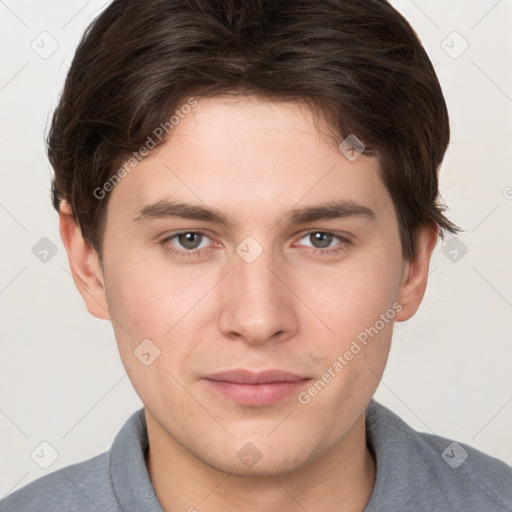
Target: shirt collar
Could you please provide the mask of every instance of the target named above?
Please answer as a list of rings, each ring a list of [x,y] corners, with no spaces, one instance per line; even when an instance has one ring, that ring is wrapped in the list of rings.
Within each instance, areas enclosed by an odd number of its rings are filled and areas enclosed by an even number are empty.
[[[414,436],[419,435],[393,413],[372,399],[366,410],[366,433],[367,445],[376,460],[376,482],[365,512],[401,511],[414,510],[420,503],[424,509],[448,503],[437,493],[432,493],[432,487],[439,488],[435,477],[418,451]],[[138,511],[164,512],[158,500],[151,482],[145,461],[149,445],[144,409],[139,409],[129,418],[116,437],[110,451],[110,473],[116,498],[123,510]],[[432,502],[432,495],[436,496],[436,501]]]
[[[144,409],[140,409],[130,417],[117,435],[110,451],[110,473],[116,498],[123,511],[137,511],[164,512],[158,500],[149,476],[145,460],[149,447],[149,443]]]
[[[403,512],[411,510],[434,510],[449,506],[447,502],[443,497],[435,476],[430,469],[419,451],[417,441],[418,433],[392,412],[372,399],[366,410],[366,433],[367,445],[376,460],[376,479],[373,491],[364,512]],[[438,492],[432,492],[434,488]]]

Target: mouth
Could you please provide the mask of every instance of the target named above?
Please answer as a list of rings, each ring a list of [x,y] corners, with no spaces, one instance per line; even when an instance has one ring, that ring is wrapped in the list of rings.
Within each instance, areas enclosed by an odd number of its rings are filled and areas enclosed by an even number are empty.
[[[254,372],[243,369],[237,369],[217,373],[204,377],[203,380],[210,389],[230,400],[241,405],[260,406],[275,404],[298,392],[310,382],[312,378],[298,375],[284,370],[270,370],[259,372]]]

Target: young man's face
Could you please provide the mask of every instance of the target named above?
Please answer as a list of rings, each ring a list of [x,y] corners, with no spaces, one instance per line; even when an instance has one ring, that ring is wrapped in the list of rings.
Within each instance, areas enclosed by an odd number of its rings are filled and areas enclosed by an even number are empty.
[[[310,112],[294,103],[265,102],[253,97],[234,98],[218,97],[201,100],[175,127],[168,142],[155,150],[116,186],[109,199],[103,247],[103,274],[96,268],[100,284],[83,294],[92,314],[103,316],[97,304],[103,302],[112,320],[121,357],[132,382],[145,406],[149,432],[218,470],[238,474],[277,474],[297,469],[326,455],[363,425],[363,413],[379,382],[389,351],[393,322],[411,317],[421,301],[429,258],[420,256],[417,268],[403,261],[397,220],[392,201],[381,180],[376,159],[363,155],[352,161],[321,137]],[[325,206],[334,202],[345,203],[353,214],[306,220],[297,219],[296,210]],[[214,219],[191,219],[171,215],[170,202],[213,210],[225,217],[229,226]],[[278,373],[260,376],[251,384],[240,370],[256,373],[272,370]],[[434,235],[430,235],[427,253],[433,248]]]

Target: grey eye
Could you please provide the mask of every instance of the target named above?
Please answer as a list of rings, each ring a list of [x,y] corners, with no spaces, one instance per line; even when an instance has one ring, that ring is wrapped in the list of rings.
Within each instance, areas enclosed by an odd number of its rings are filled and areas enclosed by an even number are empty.
[[[332,242],[333,238],[333,235],[328,233],[322,232],[313,232],[308,235],[313,243],[319,245],[313,245],[317,248],[324,248],[329,247]]]
[[[186,232],[175,235],[180,245],[184,248],[193,250],[198,248],[202,240],[203,235],[199,233],[190,232]]]

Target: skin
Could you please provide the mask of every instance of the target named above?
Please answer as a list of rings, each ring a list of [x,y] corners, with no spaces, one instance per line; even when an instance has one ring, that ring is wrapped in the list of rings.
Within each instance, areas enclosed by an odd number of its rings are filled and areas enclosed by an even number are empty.
[[[121,358],[134,387],[145,407],[150,445],[147,467],[157,495],[165,510],[236,511],[250,503],[250,511],[363,511],[375,483],[375,462],[366,445],[364,411],[376,389],[388,358],[394,321],[405,321],[415,314],[425,293],[430,257],[437,240],[437,230],[425,227],[420,233],[416,256],[412,261],[403,261],[398,225],[393,203],[381,180],[377,158],[363,155],[351,162],[324,136],[328,131],[309,109],[296,103],[271,102],[255,97],[218,97],[200,100],[195,108],[181,120],[166,143],[155,149],[116,186],[108,200],[102,266],[95,251],[85,242],[65,202],[60,213],[61,231],[74,279],[91,315],[112,321]],[[360,334],[395,304],[402,308],[307,405],[299,402],[296,393],[270,406],[239,405],[208,387],[202,377],[217,371],[239,368],[254,370],[283,369],[317,381]],[[218,209],[233,223],[230,227],[215,222],[168,217],[136,220],[144,206],[168,199]],[[374,211],[376,217],[356,216],[291,225],[286,219],[292,209],[325,203],[334,200],[353,201]],[[147,367],[133,354],[137,346],[148,337],[160,349],[160,355]],[[250,235],[264,251],[249,264],[235,250]],[[262,455],[252,467],[243,464],[236,454],[249,441]],[[178,232],[203,230],[207,236],[187,239],[170,236]],[[324,243],[306,234],[310,231],[335,234]],[[326,249],[340,248],[337,253],[323,254]],[[338,235],[351,241],[345,244]]]

